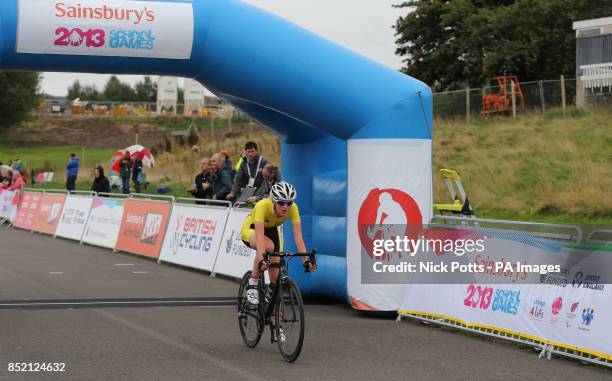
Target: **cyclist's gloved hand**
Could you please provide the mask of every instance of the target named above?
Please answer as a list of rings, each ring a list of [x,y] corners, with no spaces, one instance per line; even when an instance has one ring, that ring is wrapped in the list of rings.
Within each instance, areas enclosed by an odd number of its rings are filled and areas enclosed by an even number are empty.
[[[315,272],[317,268],[316,265],[316,263],[314,263],[309,260],[308,260],[303,263],[305,272]]]

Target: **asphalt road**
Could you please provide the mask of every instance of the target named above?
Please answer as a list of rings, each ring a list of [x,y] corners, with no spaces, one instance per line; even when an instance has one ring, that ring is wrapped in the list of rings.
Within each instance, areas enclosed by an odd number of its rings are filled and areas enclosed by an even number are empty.
[[[342,305],[310,305],[306,307],[306,338],[301,357],[293,364],[283,363],[276,346],[270,345],[268,331],[255,350],[243,346],[237,325],[235,308],[230,306],[118,308],[0,309],[0,379],[135,380],[236,380],[240,379],[267,380],[451,380],[612,380],[612,370],[562,359],[551,361],[539,360],[536,352],[509,344],[500,344],[413,322],[397,323],[392,319],[366,317]],[[233,297],[237,291],[237,283],[231,281],[133,256],[14,229],[0,228],[0,300],[53,299]],[[8,373],[9,362],[64,362],[67,370],[62,373]]]

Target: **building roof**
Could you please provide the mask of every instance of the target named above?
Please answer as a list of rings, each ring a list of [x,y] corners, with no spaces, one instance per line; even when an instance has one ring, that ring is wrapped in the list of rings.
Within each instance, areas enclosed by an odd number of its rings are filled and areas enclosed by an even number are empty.
[[[610,17],[606,17],[594,19],[577,21],[573,23],[573,29],[575,30],[595,28],[608,26],[612,26],[612,16]]]

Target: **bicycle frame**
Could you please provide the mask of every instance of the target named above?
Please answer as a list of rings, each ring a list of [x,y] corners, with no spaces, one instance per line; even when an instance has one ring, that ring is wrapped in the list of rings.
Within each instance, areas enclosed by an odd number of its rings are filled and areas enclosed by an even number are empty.
[[[267,305],[264,297],[263,315],[264,319],[264,325],[270,324],[270,318],[278,301],[280,286],[288,277],[288,270],[287,263],[285,259],[287,257],[309,257],[309,261],[314,264],[316,264],[316,250],[314,250],[310,253],[292,253],[286,252],[264,253],[264,257],[263,261],[259,263],[260,279],[259,285],[265,294],[264,283],[264,273],[262,270],[262,263],[265,262],[267,269],[275,268],[279,268],[278,278],[276,281],[276,285]],[[276,263],[273,263],[269,260],[273,257],[280,257],[280,262]]]

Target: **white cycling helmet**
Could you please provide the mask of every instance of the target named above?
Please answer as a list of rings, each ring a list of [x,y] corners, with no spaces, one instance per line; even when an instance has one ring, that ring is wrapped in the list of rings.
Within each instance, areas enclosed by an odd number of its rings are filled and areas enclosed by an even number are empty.
[[[294,186],[286,182],[282,181],[273,185],[271,189],[270,194],[271,198],[275,201],[294,201],[297,196],[297,192]]]

